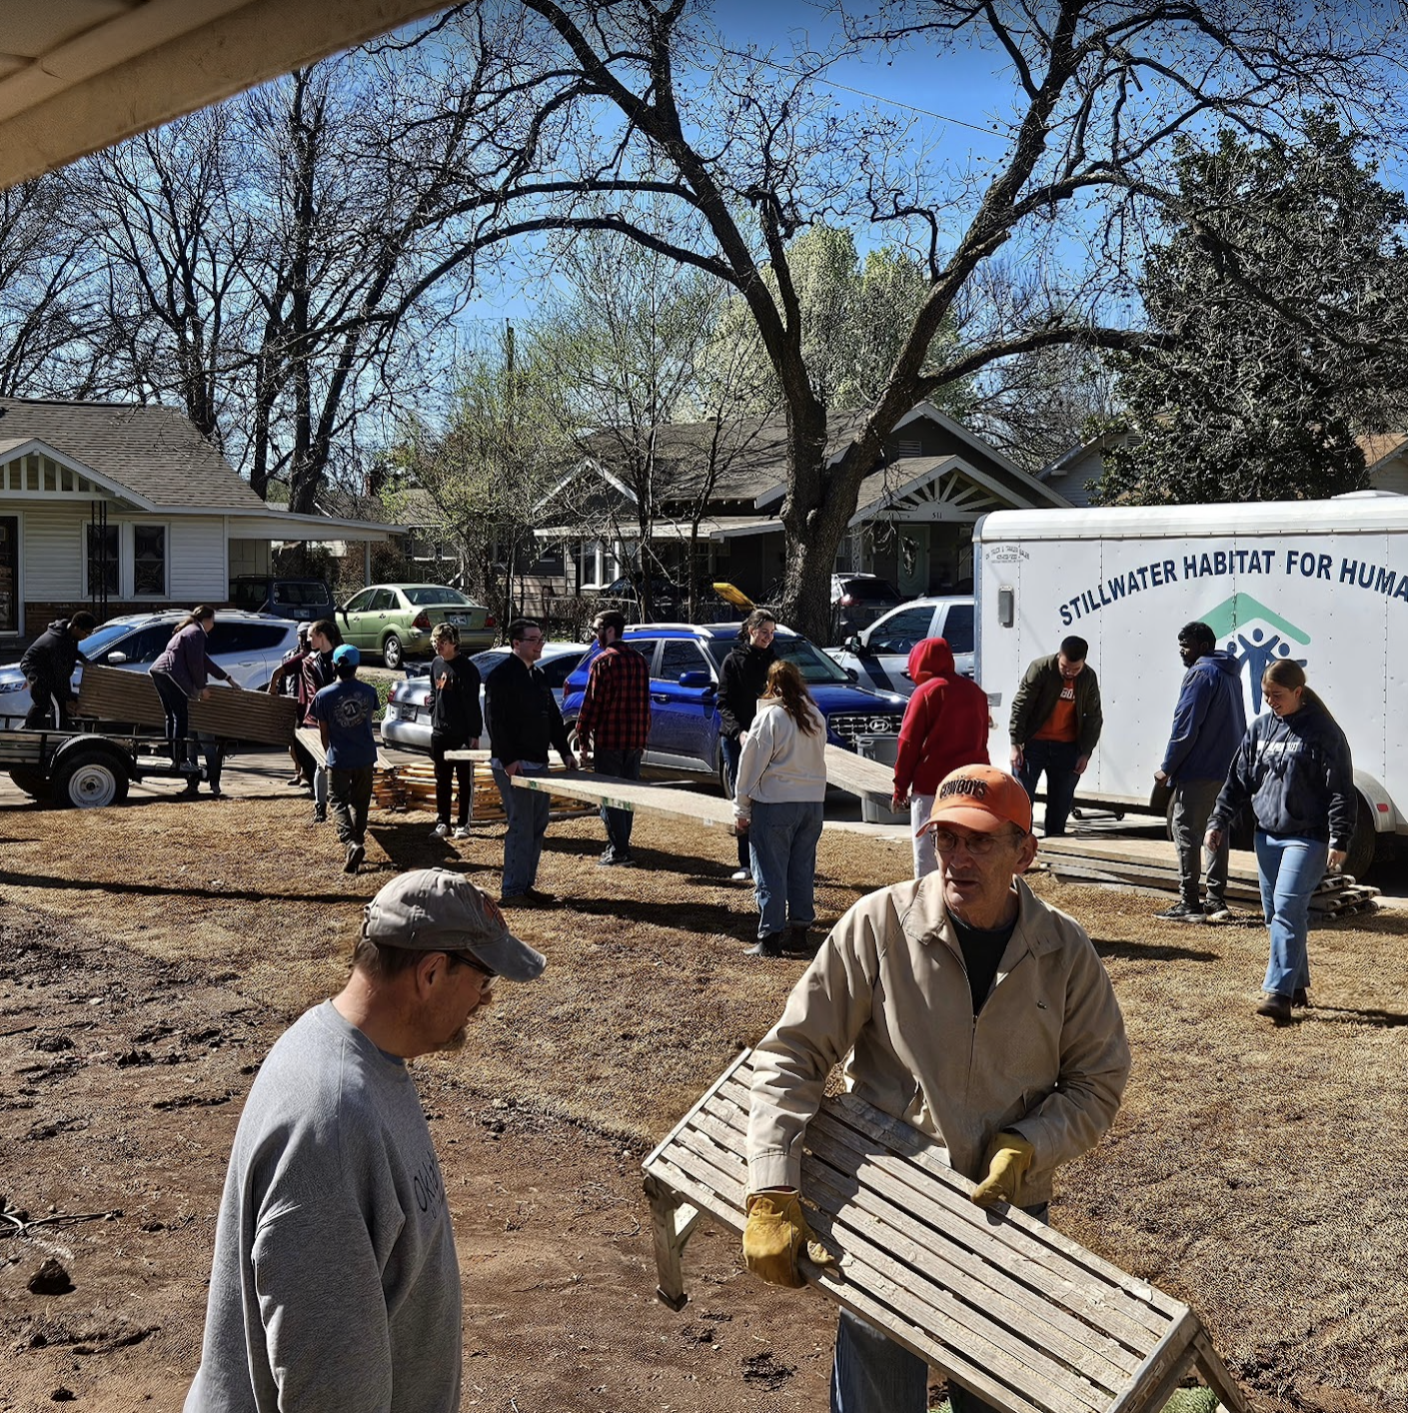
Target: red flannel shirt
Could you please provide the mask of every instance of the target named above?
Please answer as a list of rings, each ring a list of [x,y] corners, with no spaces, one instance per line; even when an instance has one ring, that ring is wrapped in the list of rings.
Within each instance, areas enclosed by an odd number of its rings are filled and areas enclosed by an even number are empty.
[[[593,658],[583,700],[576,723],[578,736],[596,750],[644,750],[650,725],[650,681],[647,661],[639,652],[622,643],[614,643]]]

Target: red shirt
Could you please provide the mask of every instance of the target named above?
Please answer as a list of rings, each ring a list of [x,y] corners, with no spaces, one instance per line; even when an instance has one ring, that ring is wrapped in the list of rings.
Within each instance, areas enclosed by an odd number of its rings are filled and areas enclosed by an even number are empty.
[[[577,724],[578,737],[595,750],[644,750],[650,726],[650,685],[648,664],[641,654],[626,644],[613,643],[593,659]]]

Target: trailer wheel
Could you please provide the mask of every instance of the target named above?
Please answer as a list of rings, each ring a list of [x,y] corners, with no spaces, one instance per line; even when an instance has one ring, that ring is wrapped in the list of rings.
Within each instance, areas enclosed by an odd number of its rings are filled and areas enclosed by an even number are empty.
[[[50,793],[50,781],[43,771],[33,767],[19,766],[9,770],[8,774],[14,785],[24,793],[37,800],[46,800]]]
[[[1357,808],[1355,827],[1342,871],[1361,882],[1373,866],[1377,842],[1373,810],[1362,794],[1356,793]]]
[[[89,747],[66,753],[56,764],[53,771],[53,799],[61,806],[71,805],[77,808],[98,808],[125,801],[130,783],[126,767],[114,753]]]

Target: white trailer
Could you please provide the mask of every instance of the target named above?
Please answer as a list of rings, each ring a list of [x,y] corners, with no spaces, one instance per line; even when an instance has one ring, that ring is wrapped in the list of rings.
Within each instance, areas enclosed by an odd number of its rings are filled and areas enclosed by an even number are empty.
[[[977,679],[993,701],[992,759],[1007,761],[1011,697],[1032,658],[1055,652],[1066,635],[1079,635],[1090,644],[1088,663],[1100,676],[1104,732],[1077,794],[1077,801],[1133,810],[1158,808],[1152,777],[1162,758],[1183,672],[1175,641],[1180,627],[1197,619],[1210,624],[1219,643],[1242,659],[1248,721],[1261,710],[1260,677],[1269,661],[1293,656],[1346,732],[1354,759],[1359,824],[1347,871],[1358,875],[1392,836],[1408,833],[1408,498],[1367,493],[1327,501],[1184,507],[995,512],[978,521],[974,534]]]

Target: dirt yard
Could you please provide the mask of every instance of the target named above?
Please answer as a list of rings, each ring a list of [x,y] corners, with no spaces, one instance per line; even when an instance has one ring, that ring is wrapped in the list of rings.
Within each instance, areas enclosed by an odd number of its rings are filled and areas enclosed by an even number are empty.
[[[157,796],[105,811],[0,810],[0,1198],[43,1224],[0,1241],[0,1411],[40,1409],[68,1399],[101,1411],[179,1409],[198,1360],[215,1211],[238,1112],[263,1053],[292,1018],[339,986],[361,905],[397,869],[449,863],[493,888],[502,844],[492,827],[461,846],[430,838],[427,815],[374,815],[368,871],[345,878],[331,827],[310,827],[308,806],[274,784],[241,799],[182,805]],[[539,882],[567,899],[562,909],[516,915],[551,963],[540,983],[502,990],[463,1053],[415,1066],[452,1197],[465,1290],[465,1407],[518,1413],[824,1409],[833,1317],[823,1299],[769,1290],[739,1271],[732,1239],[702,1228],[686,1254],[691,1303],[678,1315],[658,1304],[639,1160],[727,1061],[768,1027],[801,965],[744,959],[754,920],[749,890],[729,882],[731,840],[680,824],[638,823],[638,870],[599,870],[600,826],[591,818],[553,826]],[[1130,1027],[1137,1068],[1115,1130],[1096,1154],[1067,1170],[1052,1213],[1057,1226],[1196,1307],[1260,1410],[1380,1413],[1408,1402],[1408,1181],[1403,1168],[1408,915],[1383,913],[1314,934],[1312,1010],[1279,1032],[1250,1015],[1264,961],[1264,929],[1253,923],[1172,931],[1152,922],[1150,896],[1063,886],[1043,876],[1037,890],[1087,924],[1114,978]],[[820,859],[822,916],[908,871],[907,849],[851,836],[827,836]],[[40,1296],[25,1285],[48,1256],[62,1262],[73,1289]]]

